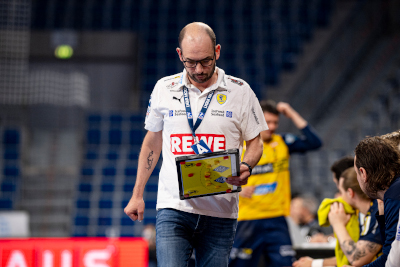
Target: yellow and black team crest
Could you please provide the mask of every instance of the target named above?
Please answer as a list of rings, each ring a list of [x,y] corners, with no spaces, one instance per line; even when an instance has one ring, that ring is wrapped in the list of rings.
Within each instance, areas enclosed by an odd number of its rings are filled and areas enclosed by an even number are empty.
[[[223,94],[217,94],[216,98],[218,103],[222,105],[223,104],[226,102],[227,98],[227,96]]]

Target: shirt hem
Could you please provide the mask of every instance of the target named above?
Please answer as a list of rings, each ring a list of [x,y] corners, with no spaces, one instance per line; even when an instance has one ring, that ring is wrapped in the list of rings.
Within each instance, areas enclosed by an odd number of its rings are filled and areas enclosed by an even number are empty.
[[[216,217],[221,218],[236,219],[238,218],[238,214],[232,213],[224,213],[216,211],[203,210],[199,209],[195,209],[177,204],[173,204],[161,203],[162,204],[157,204],[156,208],[157,210],[165,208],[170,208],[190,213],[208,216]]]

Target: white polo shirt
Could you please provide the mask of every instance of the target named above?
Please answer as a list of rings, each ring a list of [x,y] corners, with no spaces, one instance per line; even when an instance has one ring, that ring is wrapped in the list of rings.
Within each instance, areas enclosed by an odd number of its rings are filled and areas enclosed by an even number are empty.
[[[250,140],[256,137],[260,132],[268,129],[258,100],[251,88],[245,81],[228,75],[220,68],[216,68],[218,75],[217,82],[202,92],[191,84],[188,80],[186,70],[181,73],[166,77],[157,82],[151,96],[145,122],[145,129],[154,132],[163,131],[162,135],[163,139],[162,151],[163,161],[159,176],[157,204],[157,209],[170,208],[192,213],[224,218],[238,218],[238,193],[233,193],[195,198],[186,200],[180,200],[175,157],[184,155],[195,154],[191,148],[193,141],[192,133],[186,115],[183,93],[184,84],[188,89],[194,124],[209,92],[216,90],[202,122],[196,131],[196,137],[204,140],[213,152],[237,148],[242,152],[243,140]]]

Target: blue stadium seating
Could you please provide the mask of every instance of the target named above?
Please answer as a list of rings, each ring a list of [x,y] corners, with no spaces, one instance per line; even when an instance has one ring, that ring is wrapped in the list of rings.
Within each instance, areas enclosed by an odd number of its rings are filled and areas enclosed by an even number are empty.
[[[19,153],[17,149],[18,148],[8,148],[6,147],[3,154],[3,159],[6,160],[18,160],[19,158]]]
[[[101,131],[98,129],[89,129],[87,132],[87,143],[93,145],[99,145],[101,142]]]
[[[14,165],[10,165],[12,166],[4,166],[3,173],[4,176],[7,177],[18,177],[20,173],[19,167]]]
[[[75,223],[74,224],[78,226],[85,226],[89,225],[89,218],[85,216],[76,216],[74,220],[75,220]]]
[[[20,142],[20,134],[18,130],[14,129],[5,129],[3,133],[3,144],[6,145],[18,145]]]

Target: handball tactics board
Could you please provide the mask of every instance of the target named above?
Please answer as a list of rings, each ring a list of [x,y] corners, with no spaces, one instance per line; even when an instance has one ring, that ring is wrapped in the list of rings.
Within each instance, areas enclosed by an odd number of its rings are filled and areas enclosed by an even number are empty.
[[[227,177],[235,176],[239,176],[239,149],[231,149],[224,151],[178,157],[176,159],[176,163],[178,175],[180,199],[186,199],[204,196],[237,192],[241,191],[241,187],[234,186],[227,183],[225,181]]]

